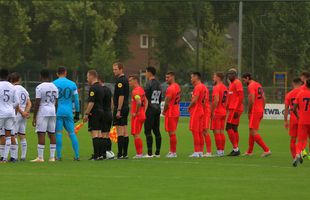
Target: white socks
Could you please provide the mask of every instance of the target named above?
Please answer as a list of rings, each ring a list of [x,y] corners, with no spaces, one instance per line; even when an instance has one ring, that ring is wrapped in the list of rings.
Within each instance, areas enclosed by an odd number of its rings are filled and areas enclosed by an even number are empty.
[[[50,158],[55,158],[56,144],[50,144]]]
[[[4,160],[7,160],[10,150],[11,146],[11,137],[7,137],[4,139],[6,139],[4,151],[4,155],[3,156]]]
[[[27,150],[27,140],[26,139],[22,139],[20,140],[21,148],[21,159],[25,159],[26,158]]]
[[[40,159],[44,159],[44,151],[45,145],[41,145],[39,144],[37,145],[38,155],[39,160]]]
[[[5,145],[0,145],[0,158],[4,156],[4,153]]]

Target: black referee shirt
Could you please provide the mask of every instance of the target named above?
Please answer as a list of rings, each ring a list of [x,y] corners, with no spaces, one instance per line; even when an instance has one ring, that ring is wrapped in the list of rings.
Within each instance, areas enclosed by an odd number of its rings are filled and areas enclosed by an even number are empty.
[[[89,90],[88,101],[89,102],[93,102],[94,104],[93,109],[92,107],[91,113],[102,112],[104,111],[104,107],[105,91],[106,91],[102,85],[98,82],[97,82],[90,86]]]
[[[112,93],[110,89],[106,86],[102,86],[103,88],[104,94],[103,103],[103,107],[104,111],[111,111],[111,103]]]
[[[119,96],[124,96],[124,98],[123,107],[121,109],[130,107],[129,106],[128,104],[129,94],[129,85],[128,80],[125,75],[122,75],[116,79],[114,95],[114,100],[113,98],[114,104],[114,108],[117,109],[118,107],[118,102]]]
[[[161,107],[160,107],[162,96],[162,91],[160,82],[156,79],[152,79],[147,82],[144,91],[145,89],[146,96],[149,103],[148,110],[149,111],[153,114],[160,113],[161,111]]]

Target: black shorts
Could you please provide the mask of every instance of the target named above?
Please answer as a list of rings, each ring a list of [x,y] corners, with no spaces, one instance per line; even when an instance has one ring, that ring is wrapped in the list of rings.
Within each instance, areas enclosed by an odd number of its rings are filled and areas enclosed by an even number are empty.
[[[101,132],[105,133],[110,132],[110,131],[112,124],[112,115],[111,111],[105,111],[104,113],[102,125],[101,130]]]
[[[124,126],[128,125],[128,119],[129,111],[129,107],[125,108],[122,108],[121,113],[121,118],[117,119],[119,118],[116,118],[117,110],[115,109],[113,113],[113,125],[116,126]]]
[[[101,131],[102,129],[102,124],[104,123],[102,123],[104,119],[104,112],[102,111],[97,111],[95,112],[90,115],[89,116],[88,125],[88,129],[89,133],[91,131]]]

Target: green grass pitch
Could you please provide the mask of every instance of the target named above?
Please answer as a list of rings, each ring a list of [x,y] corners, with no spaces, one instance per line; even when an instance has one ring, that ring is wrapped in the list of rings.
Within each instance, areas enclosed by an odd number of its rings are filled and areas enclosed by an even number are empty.
[[[200,199],[204,200],[209,199],[252,199],[306,199],[309,194],[309,171],[310,161],[306,160],[304,164],[295,169],[291,165],[291,157],[289,151],[289,137],[281,121],[273,121],[263,120],[260,133],[273,152],[273,156],[266,158],[260,158],[261,149],[255,145],[254,156],[249,158],[242,157],[232,158],[228,157],[220,158],[207,158],[193,159],[187,157],[193,151],[192,136],[188,129],[188,118],[181,118],[177,133],[178,141],[178,159],[171,159],[164,158],[168,150],[169,139],[162,126],[163,145],[162,150],[162,157],[157,159],[127,160],[113,160],[96,162],[87,160],[92,152],[91,140],[85,126],[78,134],[80,144],[81,162],[72,162],[73,154],[68,136],[63,136],[64,142],[63,161],[52,163],[35,163],[25,162],[0,164],[0,199],[42,199],[46,200],[65,199],[76,200],[80,199],[133,200],[144,199],[149,200],[170,199]],[[28,160],[36,157],[36,148],[37,140],[32,127],[28,124]],[[240,147],[242,151],[246,150],[248,134],[247,127],[247,120],[243,116],[240,128]],[[130,137],[130,156],[134,156],[134,145]],[[231,146],[227,139],[225,153],[229,153]],[[49,146],[47,145],[45,151],[46,158],[48,158]],[[115,153],[117,145],[113,143],[113,149]],[[212,144],[214,149],[214,139]],[[144,135],[141,136],[145,140]]]

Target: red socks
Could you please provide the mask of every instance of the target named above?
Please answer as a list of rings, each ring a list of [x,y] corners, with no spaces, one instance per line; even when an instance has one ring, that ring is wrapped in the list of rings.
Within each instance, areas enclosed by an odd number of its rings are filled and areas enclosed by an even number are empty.
[[[215,133],[217,134],[214,134],[216,146],[217,148],[217,150],[221,150],[221,141],[222,143],[221,139],[221,135],[219,133]]]
[[[140,138],[135,138],[134,141],[136,150],[136,154],[139,155],[143,154],[143,146],[142,139]]]
[[[228,135],[231,143],[234,149],[238,148],[238,143],[236,139],[236,135],[233,129],[228,129],[230,130],[227,130]]]
[[[200,152],[201,148],[200,136],[198,131],[192,131],[194,143],[194,152]]]
[[[170,152],[172,153],[176,153],[176,149],[177,141],[176,134],[169,134],[170,138]]]
[[[220,134],[221,138],[221,149],[220,150],[224,151],[226,142],[226,138],[224,133],[222,133]]]
[[[202,132],[200,132],[199,135],[199,139],[200,143],[199,148],[199,152],[204,152],[204,137]]]
[[[265,151],[263,152],[267,152],[270,151],[269,148],[268,148],[259,134],[255,134],[254,137],[255,142]]]
[[[293,158],[295,158],[296,152],[296,138],[291,138],[290,141],[290,150]]]
[[[236,132],[234,132],[235,136],[235,140],[238,147],[239,145],[239,134],[237,130]]]
[[[207,152],[207,153],[211,153],[211,147],[212,143],[211,145],[211,139],[210,134],[206,134],[204,139],[205,139],[206,146]]]
[[[254,141],[255,143],[254,138],[251,134],[249,134],[249,138],[248,142],[249,148],[248,147],[247,153],[251,153],[250,154],[253,152],[254,146]]]

